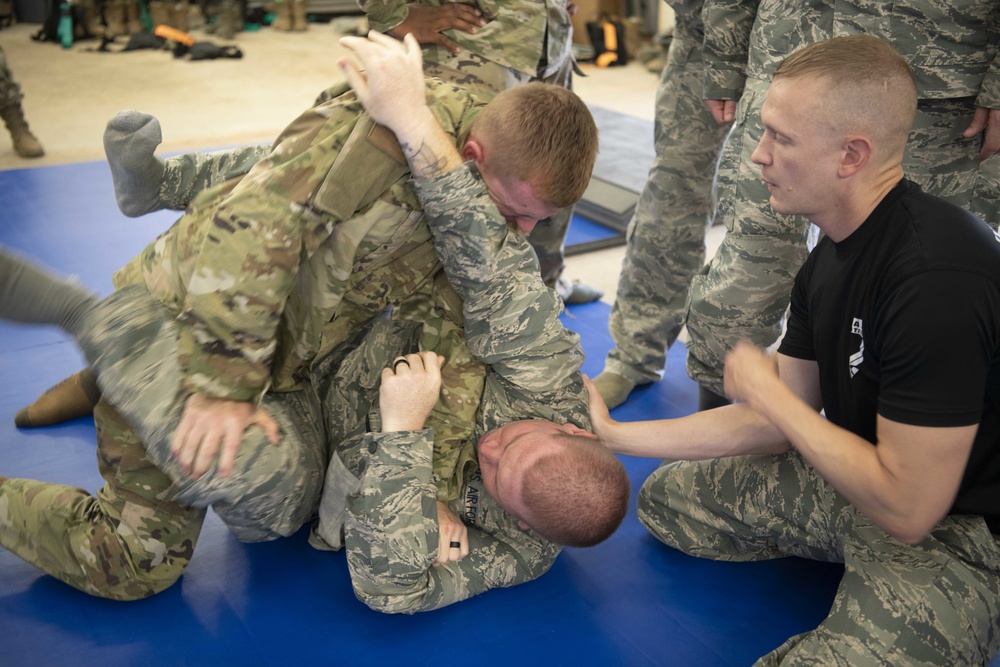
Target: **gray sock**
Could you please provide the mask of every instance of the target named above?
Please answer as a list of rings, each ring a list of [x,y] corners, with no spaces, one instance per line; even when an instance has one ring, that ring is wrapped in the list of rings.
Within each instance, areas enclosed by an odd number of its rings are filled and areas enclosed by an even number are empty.
[[[75,335],[83,318],[97,303],[97,297],[73,281],[65,280],[27,261],[3,248],[0,248],[0,318],[17,322],[35,324],[54,324]]]
[[[160,124],[156,118],[148,114],[128,109],[119,113],[108,122],[104,135],[104,145],[113,179],[116,199],[121,211],[129,217],[137,217],[162,208],[159,195],[165,167],[165,162],[154,154],[162,139]]]

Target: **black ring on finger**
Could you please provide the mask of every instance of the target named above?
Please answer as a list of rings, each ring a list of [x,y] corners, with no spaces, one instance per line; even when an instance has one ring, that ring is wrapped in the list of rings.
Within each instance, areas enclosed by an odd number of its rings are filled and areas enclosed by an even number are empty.
[[[453,549],[460,549],[461,547],[461,543],[456,541],[452,541],[449,546]]]
[[[406,364],[408,368],[409,367],[409,363],[408,362],[404,357],[401,357],[395,360],[394,361],[392,367],[393,371],[395,371],[399,364]]]

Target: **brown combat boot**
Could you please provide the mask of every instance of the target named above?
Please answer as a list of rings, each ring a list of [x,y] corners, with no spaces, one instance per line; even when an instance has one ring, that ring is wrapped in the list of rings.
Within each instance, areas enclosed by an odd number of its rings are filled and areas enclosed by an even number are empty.
[[[185,1],[172,3],[170,9],[171,21],[170,25],[175,28],[183,32],[189,32],[189,6],[187,0],[183,0]]]
[[[114,37],[128,34],[128,29],[126,23],[126,9],[124,0],[106,0],[104,9],[105,13],[105,36],[110,37]]]
[[[147,5],[153,25],[154,31],[156,26],[161,25],[170,26],[172,17],[171,4],[165,0],[150,0]]]
[[[105,29],[101,13],[101,8],[96,0],[92,0],[83,4],[84,14],[84,21],[86,30],[91,36],[100,37],[104,35]]]
[[[137,0],[127,0],[125,7],[125,17],[126,29],[130,35],[135,33],[144,31],[144,27],[141,21],[141,10]]]
[[[37,427],[61,423],[68,420],[92,414],[94,407],[100,399],[101,393],[96,383],[96,376],[92,370],[88,368],[73,375],[47,390],[30,405],[20,410],[15,416],[15,426],[22,428]]]
[[[270,26],[277,30],[286,31],[292,30],[292,0],[276,0],[274,7],[275,18]]]
[[[291,3],[291,30],[296,31],[305,31],[308,27],[308,19],[307,14],[308,0],[285,0],[285,4]]]
[[[243,16],[241,3],[237,0],[222,0],[220,11],[218,27],[216,33],[222,39],[230,40],[234,38],[237,33],[243,31]]]
[[[11,135],[15,152],[20,156],[26,158],[40,157],[44,155],[44,149],[36,137],[32,134],[24,117],[21,105],[17,103],[0,110],[0,115],[3,119]]]

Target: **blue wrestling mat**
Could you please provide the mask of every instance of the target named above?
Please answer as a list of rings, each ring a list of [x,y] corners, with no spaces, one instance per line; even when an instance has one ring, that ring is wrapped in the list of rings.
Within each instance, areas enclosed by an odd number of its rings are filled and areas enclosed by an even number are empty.
[[[745,666],[792,635],[816,627],[829,608],[843,568],[798,559],[738,564],[699,560],[661,545],[638,523],[633,510],[613,538],[592,549],[566,549],[548,574],[533,582],[510,589],[496,590],[447,608],[414,616],[388,616],[370,610],[354,598],[343,553],[318,552],[307,545],[305,532],[275,542],[247,545],[235,540],[212,513],[207,520],[192,563],[179,583],[154,598],[128,603],[106,601],[75,591],[0,548],[0,665],[7,667],[54,665],[117,667],[200,665],[280,666],[296,662],[345,665],[607,665]],[[0,173],[0,243],[24,252],[106,294],[111,290],[110,275],[172,221],[175,214],[159,213],[134,221],[121,216],[113,200],[109,170],[102,162]],[[94,425],[89,418],[45,429],[19,430],[12,425],[15,411],[51,384],[82,367],[82,358],[65,336],[53,330],[0,324],[0,474],[78,486],[96,493],[102,482],[96,470]],[[696,388],[684,373],[684,349],[673,349],[664,381],[641,390],[614,414],[621,419],[681,416],[695,409]],[[611,344],[607,331],[608,306],[599,303],[571,308],[564,317],[568,327],[580,333],[588,356],[585,372],[596,375]],[[636,491],[657,462],[625,458]]]

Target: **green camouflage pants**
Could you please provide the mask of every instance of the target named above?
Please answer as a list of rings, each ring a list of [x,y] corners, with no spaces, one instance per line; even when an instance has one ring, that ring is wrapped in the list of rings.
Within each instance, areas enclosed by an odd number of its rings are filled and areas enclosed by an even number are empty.
[[[795,274],[806,258],[808,223],[803,217],[777,215],[770,209],[768,189],[760,179],[760,169],[749,159],[762,134],[759,113],[770,81],[750,78],[739,103],[736,122],[724,146],[717,173],[717,200],[716,219],[725,222],[727,233],[715,257],[692,279],[686,324],[689,336],[687,368],[690,377],[717,394],[723,395],[722,376],[725,354],[741,339],[766,348],[778,339]],[[1000,157],[994,157],[981,164],[976,160],[982,138],[966,140],[960,136],[974,115],[974,99],[965,98],[953,100],[921,100],[903,164],[905,175],[929,192],[971,210],[995,228],[1000,220]]]
[[[778,456],[736,457],[704,461],[665,463],[645,481],[637,501],[640,521],[661,541],[694,556],[729,561],[763,560],[791,555],[845,564],[845,572],[828,617],[815,630],[795,636],[756,663],[760,665],[908,665],[987,665],[1000,648],[1000,536],[991,535],[981,516],[947,516],[920,544],[908,545],[896,541],[862,515],[816,473],[796,452]]]
[[[5,109],[10,106],[15,105],[19,105],[23,99],[23,95],[20,87],[14,79],[11,71],[8,65],[5,53],[0,46],[0,109]]]
[[[0,545],[49,574],[88,594],[119,600],[144,599],[169,587],[179,578],[192,556],[206,511],[173,501],[172,481],[152,464],[132,430],[106,402],[101,401],[94,410],[98,441],[98,465],[106,484],[94,497],[82,489],[24,479],[8,479],[0,484]]]
[[[658,89],[654,132],[656,155],[627,232],[627,247],[608,327],[616,346],[609,354],[605,368],[638,383],[649,383],[659,379],[665,366],[667,350],[676,339],[684,323],[684,311],[691,279],[704,263],[706,226],[712,210],[711,190],[717,158],[728,128],[717,124],[702,99],[703,65],[700,44],[685,32],[678,32],[671,44]]]
[[[82,490],[27,480],[7,480],[0,487],[0,542],[6,549],[75,587],[95,595],[117,599],[136,599],[153,595],[176,581],[192,555],[206,508],[210,505],[241,541],[260,541],[291,535],[316,514],[328,456],[318,396],[309,383],[296,392],[266,394],[260,404],[280,425],[280,443],[273,446],[261,430],[253,427],[245,433],[232,473],[222,478],[214,467],[196,481],[187,476],[170,454],[170,441],[188,394],[181,392],[175,321],[165,307],[140,286],[126,286],[99,303],[87,316],[78,341],[97,373],[105,401],[95,411],[100,469],[107,483],[95,500]]]

